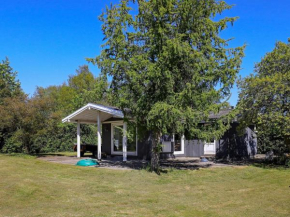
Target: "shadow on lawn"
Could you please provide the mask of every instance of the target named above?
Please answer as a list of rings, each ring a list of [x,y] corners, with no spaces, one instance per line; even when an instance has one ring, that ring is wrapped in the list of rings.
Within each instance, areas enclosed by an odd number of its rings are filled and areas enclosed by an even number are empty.
[[[281,170],[290,169],[289,166],[285,165],[280,165],[266,162],[264,163],[256,163],[252,164],[252,166],[264,169],[274,169]]]
[[[201,168],[208,168],[212,166],[212,163],[199,163],[199,160],[191,160],[181,161],[161,160],[160,163],[161,170],[159,171],[162,173],[167,173],[169,169],[188,170],[197,170]],[[116,159],[112,158],[113,159],[103,159],[100,163],[100,167],[110,167],[114,168],[133,169],[140,170],[142,169],[150,171],[150,162],[145,160],[129,160],[126,162],[121,161],[120,159]]]
[[[225,160],[216,160],[215,163],[219,163],[228,165],[239,166],[252,166],[265,169],[289,169],[289,166],[284,164],[278,163],[276,158],[272,160],[267,160],[264,158],[255,158],[257,159],[253,159],[235,160],[229,160],[231,161]]]
[[[67,152],[69,153],[42,153],[32,154],[33,156],[40,157],[63,157],[61,156],[65,157],[69,157],[74,158],[77,156],[75,155],[77,154],[73,153]],[[94,157],[91,153],[87,153],[82,157],[85,157],[94,158]]]
[[[160,163],[161,167],[164,168],[172,168],[182,170],[197,170],[201,168],[208,168],[212,166],[213,165],[212,162],[204,163],[200,163],[200,160],[195,159],[193,160],[177,160],[179,161],[171,160],[161,160]]]
[[[54,156],[68,156],[64,154],[52,153],[40,153],[38,154],[34,154],[34,156],[39,157]],[[73,157],[72,155],[71,157]]]
[[[198,158],[190,159],[160,159],[160,165],[161,169],[160,173],[166,173],[172,169],[183,170],[197,170],[203,168],[219,167],[240,166],[253,166],[265,169],[285,169],[290,167],[283,165],[279,165],[272,162],[267,161],[263,158],[255,159],[233,160],[219,160],[212,158],[207,158],[211,161],[202,163]],[[116,156],[112,157],[103,158],[100,162],[100,166],[98,167],[103,167],[117,169],[126,169],[145,170],[150,171],[150,161],[143,160],[137,159],[130,159],[126,162],[122,162],[122,156]],[[40,154],[37,154],[36,157],[47,159],[47,161],[51,161],[61,163],[66,163],[75,164],[78,160],[74,154],[68,153],[44,153]],[[93,158],[93,156],[88,153],[83,158]]]

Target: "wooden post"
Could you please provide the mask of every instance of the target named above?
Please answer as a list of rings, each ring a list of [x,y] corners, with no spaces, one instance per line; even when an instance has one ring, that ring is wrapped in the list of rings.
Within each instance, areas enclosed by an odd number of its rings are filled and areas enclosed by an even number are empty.
[[[123,127],[123,161],[126,162],[127,160],[127,124],[128,123],[124,122]]]
[[[81,156],[81,151],[80,136],[80,123],[77,123],[77,157],[80,158]]]
[[[97,121],[98,131],[97,136],[98,134],[98,160],[101,160],[101,124],[100,117],[100,113],[98,110]]]

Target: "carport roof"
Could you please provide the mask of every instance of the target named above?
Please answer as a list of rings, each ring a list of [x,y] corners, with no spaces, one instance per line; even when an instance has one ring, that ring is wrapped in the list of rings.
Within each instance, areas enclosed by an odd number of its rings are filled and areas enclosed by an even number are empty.
[[[69,115],[63,119],[62,120],[63,123],[67,122],[74,123],[90,123],[94,124],[97,123],[97,117],[99,111],[100,113],[100,121],[102,122],[107,120],[111,118],[124,118],[124,116],[123,112],[119,109],[114,107],[102,105],[100,104],[88,103],[87,105],[81,108]]]

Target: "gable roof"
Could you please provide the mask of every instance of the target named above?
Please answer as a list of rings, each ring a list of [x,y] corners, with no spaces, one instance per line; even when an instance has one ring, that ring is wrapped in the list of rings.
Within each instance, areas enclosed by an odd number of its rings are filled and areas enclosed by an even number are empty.
[[[124,116],[123,112],[115,107],[102,105],[100,104],[88,103],[88,104],[69,115],[63,119],[62,120],[63,123],[67,122],[76,123],[97,123],[97,115],[99,111],[100,113],[100,117],[101,121],[104,121],[108,119],[113,117],[120,118],[124,118]]]

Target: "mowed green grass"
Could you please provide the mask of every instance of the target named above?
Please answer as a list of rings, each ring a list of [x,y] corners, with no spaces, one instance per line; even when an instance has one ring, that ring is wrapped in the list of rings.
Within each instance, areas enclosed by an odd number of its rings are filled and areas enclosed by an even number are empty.
[[[0,216],[7,216],[290,216],[290,170],[266,169],[255,167],[241,167],[213,168],[190,171],[182,171],[174,170],[160,176],[143,170],[120,170],[79,167],[42,161],[33,157],[0,155]]]

